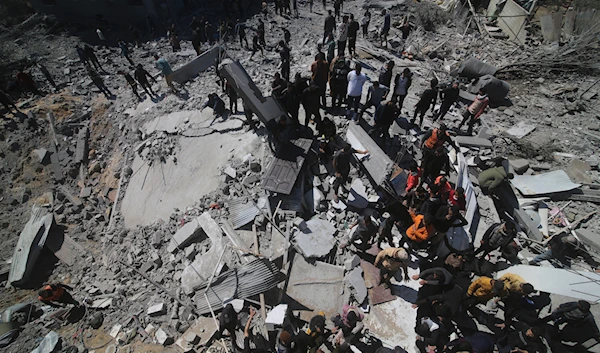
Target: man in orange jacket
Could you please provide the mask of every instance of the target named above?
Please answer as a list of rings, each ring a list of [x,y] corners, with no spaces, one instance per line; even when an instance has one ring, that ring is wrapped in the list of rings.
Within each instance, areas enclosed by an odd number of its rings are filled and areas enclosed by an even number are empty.
[[[58,283],[44,286],[38,293],[39,295],[38,300],[48,305],[56,307],[61,307],[55,303],[72,304],[76,306],[80,305],[78,301],[75,300],[67,290],[73,290],[73,288],[69,286],[62,284]]]
[[[409,213],[413,221],[413,225],[412,225],[406,230],[406,234],[407,238],[416,243],[422,243],[434,236],[437,232],[433,224],[433,215],[428,214],[424,215],[420,214],[416,214],[414,210],[409,210]]]

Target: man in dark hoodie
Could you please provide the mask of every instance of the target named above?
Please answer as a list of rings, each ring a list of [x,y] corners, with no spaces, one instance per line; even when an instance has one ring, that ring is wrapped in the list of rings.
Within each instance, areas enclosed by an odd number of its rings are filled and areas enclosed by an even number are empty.
[[[439,96],[442,103],[441,104],[440,111],[436,114],[434,116],[433,120],[434,122],[439,119],[441,121],[450,109],[451,107],[458,99],[460,91],[458,82],[454,81],[452,85],[444,89],[439,92]]]
[[[418,114],[420,117],[419,126],[422,126],[424,116],[429,108],[433,111],[436,103],[437,95],[437,90],[438,80],[434,78],[430,82],[430,87],[423,92],[419,101],[415,106],[415,109],[411,124],[415,124],[416,118]]]

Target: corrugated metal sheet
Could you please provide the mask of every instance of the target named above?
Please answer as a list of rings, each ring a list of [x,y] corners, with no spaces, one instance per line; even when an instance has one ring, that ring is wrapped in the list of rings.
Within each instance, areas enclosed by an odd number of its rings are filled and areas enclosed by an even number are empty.
[[[312,140],[301,138],[290,142],[298,148],[283,149],[279,152],[277,157],[273,159],[263,177],[262,183],[262,187],[267,190],[288,195],[292,190],[303,164],[307,154],[312,144]]]
[[[229,207],[229,220],[234,229],[237,229],[253,221],[255,217],[259,215],[260,211],[254,204],[253,202],[246,197],[242,197],[244,198],[239,198],[228,201]]]
[[[213,310],[218,310],[223,308],[223,302],[227,299],[242,299],[263,293],[275,287],[283,278],[277,267],[271,262],[266,259],[257,259],[252,262],[239,268],[235,268],[228,271],[215,278],[207,293],[208,299]],[[209,284],[204,282],[197,290],[194,299],[197,310],[200,314],[205,314],[210,312],[209,306],[205,298],[204,293]]]

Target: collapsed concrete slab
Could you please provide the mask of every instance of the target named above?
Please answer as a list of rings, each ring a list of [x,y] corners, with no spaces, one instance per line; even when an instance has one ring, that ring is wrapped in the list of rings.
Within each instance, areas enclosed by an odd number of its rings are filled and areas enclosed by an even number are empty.
[[[49,353],[53,352],[60,339],[60,336],[54,331],[50,331],[43,339],[38,347],[31,352],[34,353]]]
[[[207,344],[212,336],[218,331],[218,327],[215,323],[214,319],[201,316],[194,321],[194,325],[189,328],[175,343],[178,346],[185,352],[190,352],[197,346],[203,346]]]
[[[14,286],[18,286],[26,283],[30,276],[33,269],[44,246],[51,227],[52,227],[54,220],[53,214],[43,207],[38,205],[34,205],[31,212],[31,216],[20,234],[19,239],[15,248],[8,280],[8,283]]]
[[[77,163],[83,163],[87,162],[88,154],[88,138],[89,132],[87,127],[83,127],[83,128],[79,130],[78,134],[74,161]]]
[[[306,222],[306,229],[298,231],[293,235],[294,245],[297,251],[307,258],[318,258],[323,257],[329,254],[335,245],[336,241],[334,235],[337,231],[334,225],[329,221],[318,218],[314,218]]]
[[[346,138],[353,148],[357,150],[367,150],[368,154],[355,155],[365,168],[367,172],[376,184],[380,186],[386,182],[391,174],[393,166],[393,162],[385,153],[368,134],[364,129],[357,124],[350,124],[346,134]]]
[[[214,46],[214,47],[206,51],[189,62],[181,67],[177,69],[173,72],[173,81],[182,84],[195,77],[201,72],[204,71],[212,66],[216,66],[218,64],[219,54],[224,55],[224,51],[218,46]]]
[[[233,61],[225,58],[219,67],[219,71],[222,76],[227,79],[234,89],[243,100],[252,110],[265,125],[270,121],[281,116],[287,116],[287,114],[275,99],[272,96],[264,97],[259,89],[243,67],[238,61]]]
[[[196,287],[207,281],[215,270],[218,275],[224,264],[222,260],[219,264],[219,259],[225,248],[225,241],[221,227],[213,219],[208,212],[204,212],[201,216],[197,217],[198,224],[211,241],[211,247],[206,253],[196,256],[193,262],[184,269],[181,276],[181,280],[182,288],[186,294],[190,294],[194,292]]]
[[[356,267],[346,275],[345,280],[347,281],[353,292],[352,293],[354,297],[358,303],[363,303],[367,297],[368,294],[367,289],[363,275],[363,271],[361,267]]]
[[[344,303],[343,296],[344,287],[343,283],[344,277],[344,271],[343,267],[328,264],[323,262],[317,261],[312,264],[308,263],[302,256],[295,256],[292,262],[289,277],[286,294],[297,303],[289,303],[291,310],[300,310],[300,318],[307,321],[317,312],[323,311],[325,317],[330,317],[338,312]]]
[[[466,136],[458,136],[454,137],[455,142],[460,146],[467,147],[479,147],[490,148],[493,146],[490,140],[488,139],[478,137]]]
[[[189,245],[193,241],[200,238],[203,234],[203,231],[199,223],[198,218],[193,219],[178,230],[172,237],[167,247],[167,251],[172,253],[177,249],[182,249]]]

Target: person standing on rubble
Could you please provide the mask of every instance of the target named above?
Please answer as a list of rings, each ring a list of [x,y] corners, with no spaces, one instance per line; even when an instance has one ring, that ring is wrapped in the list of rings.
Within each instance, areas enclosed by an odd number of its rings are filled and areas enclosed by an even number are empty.
[[[121,52],[121,55],[126,58],[129,63],[133,66],[135,66],[135,65],[129,54],[130,54],[129,49],[126,43],[120,39],[118,39],[117,41]]]
[[[88,74],[92,80],[92,81],[101,92],[105,95],[107,99],[110,99],[113,95],[110,91],[105,84],[103,79],[101,75],[89,65],[86,65],[86,67]]]
[[[348,73],[350,72],[350,68],[347,64],[343,56],[338,56],[331,62],[329,76],[329,80],[330,94],[332,98],[332,108],[341,108],[342,103],[346,103],[346,96],[348,84]]]
[[[324,46],[326,49],[327,56],[326,59],[328,64],[332,65],[335,55],[336,42],[333,37],[333,34],[329,33],[327,36]]]
[[[348,110],[350,111],[354,110],[352,117],[353,122],[357,123],[359,119],[360,101],[362,94],[363,87],[366,81],[370,80],[365,74],[361,72],[362,66],[359,62],[355,66],[355,70],[350,72],[347,76],[348,80],[347,99],[348,105]]]
[[[311,68],[312,75],[311,80],[319,89],[319,95],[321,99],[323,108],[327,108],[326,97],[326,92],[329,69],[329,66],[327,62],[325,62],[325,54],[321,52],[315,55],[315,61],[311,64]]]
[[[306,82],[307,80],[302,77],[300,73],[296,73],[295,77],[294,82],[288,85],[288,91],[286,97],[286,102],[287,110],[289,113],[293,122],[296,126],[300,126],[299,119],[299,111],[300,105],[302,101],[302,95],[304,91],[308,86]]]
[[[97,69],[103,70],[101,66],[95,53],[95,50],[90,46],[85,44],[84,49],[83,48],[86,58],[89,60],[96,70]]]
[[[357,21],[355,21],[354,16],[353,14],[350,14],[350,21],[348,25],[348,48],[350,56],[352,59],[356,54],[356,41],[358,32],[360,28],[360,27]]]
[[[197,55],[200,55],[201,53],[201,49],[202,41],[198,32],[199,31],[194,30],[192,33],[192,45]]]
[[[326,18],[324,22],[324,30],[323,41],[325,44],[325,41],[328,35],[333,33],[335,29],[336,24],[336,20],[331,10],[328,11],[328,15]]]
[[[406,250],[402,247],[398,248],[391,247],[379,252],[374,262],[374,266],[380,268],[380,274],[379,283],[380,285],[384,284],[389,286],[391,278],[393,278],[398,271],[402,268],[404,282],[408,282],[410,278],[408,274],[408,268],[409,256]]]
[[[353,149],[351,145],[347,143],[345,143],[342,149],[339,150],[334,154],[333,165],[335,173],[335,180],[333,184],[334,196],[334,202],[337,203],[339,202],[339,188],[344,186],[348,181],[350,170],[350,162],[354,153],[361,154],[366,154],[369,152],[366,150],[359,150]]]
[[[444,166],[441,160],[437,162],[432,161],[433,159],[446,158],[444,144],[447,143],[455,149],[458,148],[448,133],[446,125],[442,123],[439,127],[429,131],[423,136],[421,146],[423,156],[421,164],[424,170],[423,178],[430,176],[433,178],[437,177],[440,169]],[[434,165],[439,166],[439,168],[434,167]],[[427,169],[427,173],[425,173],[425,169]]]
[[[126,80],[128,84],[131,88],[135,96],[141,101],[142,99],[137,90],[137,84],[133,77],[128,73],[125,72],[121,70],[120,69],[117,73],[123,76]]]
[[[214,337],[217,340],[221,339],[225,330],[227,330],[231,338],[232,344],[237,351],[241,350],[237,344],[237,339],[236,341],[235,334],[236,330],[239,325],[238,315],[230,302],[224,308],[219,317],[219,328]],[[253,316],[251,311],[251,316],[248,320],[248,324],[251,321]]]
[[[154,59],[156,60],[155,65],[156,68],[160,70],[165,79],[165,81],[169,87],[174,93],[175,89],[175,88],[172,82],[172,80],[173,72],[169,63],[164,58],[160,58],[158,55],[154,54]]]
[[[389,92],[389,88],[381,84],[377,81],[373,81],[371,86],[369,88],[367,94],[367,100],[362,109],[361,115],[369,108],[373,106],[377,109],[382,101],[386,99]]]
[[[258,33],[260,41],[260,43],[263,47],[266,46],[265,34],[266,30],[265,31],[265,26],[264,22],[260,19],[258,19]]]
[[[354,244],[358,250],[362,252],[366,252],[371,246],[371,242],[377,234],[378,228],[372,221],[371,217],[368,215],[362,215],[349,227],[351,235],[347,243],[340,245],[341,249],[346,248],[349,244]],[[356,240],[360,240],[362,242],[359,244],[355,243]]]
[[[278,44],[277,49],[280,55],[281,63],[281,76],[287,81],[289,81],[290,75],[290,50],[286,43],[282,39]]]
[[[253,41],[252,51],[252,55],[251,53],[250,59],[252,59],[254,55],[257,51],[260,51],[262,56],[264,57],[263,47],[262,46],[259,42],[259,36],[256,32],[253,36],[252,43]]]
[[[438,119],[441,121],[450,109],[452,105],[456,103],[459,97],[460,90],[459,89],[459,85],[457,81],[454,81],[450,86],[444,89],[439,92],[439,96],[442,103],[439,111],[436,115],[434,113],[433,122],[437,121]]]
[[[479,247],[474,254],[476,257],[480,254],[484,258],[491,252],[497,249],[505,246],[512,241],[517,234],[517,230],[515,225],[513,222],[505,221],[506,222],[494,224],[488,228],[484,234]]]
[[[415,125],[417,115],[419,115],[419,127],[423,126],[422,125],[424,116],[429,108],[431,107],[431,111],[433,112],[436,103],[437,95],[437,90],[438,80],[434,78],[430,83],[430,87],[423,92],[419,101],[415,106],[415,109],[411,124]]]
[[[212,25],[211,25],[209,21],[206,21],[205,24],[204,28],[204,32],[206,36],[206,39],[209,45],[212,45],[214,42],[214,29]]]
[[[421,246],[419,245],[424,244],[431,238],[435,235],[437,231],[433,223],[434,219],[433,215],[429,213],[423,214],[417,214],[415,210],[409,208],[409,213],[412,219],[413,223],[405,232],[406,236],[405,242],[407,239],[412,242],[411,247],[414,245]]]
[[[47,305],[55,307],[62,307],[56,303],[65,304],[71,304],[75,306],[80,306],[80,303],[72,297],[68,290],[73,290],[73,288],[64,284],[58,283],[44,286],[38,293],[38,300]]]
[[[321,96],[321,90],[319,86],[313,81],[311,81],[308,87],[303,90],[302,95],[302,104],[304,108],[305,112],[305,120],[304,125],[308,126],[310,122],[316,122],[317,126],[321,121],[321,117],[319,107],[319,103]]]
[[[400,114],[402,114],[401,109],[402,111],[403,103],[408,93],[408,91],[412,83],[412,74],[409,68],[405,68],[401,74],[397,74],[394,80],[395,85],[393,94],[392,99],[397,102],[398,107]]]
[[[245,41],[247,49],[249,46],[246,35],[246,26],[244,21],[244,23],[240,22],[240,19],[237,19],[237,22],[235,26],[235,32],[239,39],[241,47]]]
[[[17,107],[14,102],[9,96],[9,95],[0,89],[0,101],[8,111],[8,112],[12,112],[13,107],[16,113],[21,113],[21,112]]]
[[[472,135],[474,124],[481,124],[480,117],[488,105],[489,103],[489,99],[487,95],[487,91],[485,87],[481,87],[475,99],[467,108],[463,113],[463,118],[461,122],[458,127],[459,130],[467,122],[468,126],[467,134]]]
[[[238,110],[238,104],[237,106],[238,96],[237,91],[236,91],[231,83],[227,79],[226,84],[226,94],[228,95],[229,99],[229,107],[230,111],[232,114],[236,114]]]
[[[390,88],[391,88],[391,84],[393,75],[393,69],[395,65],[395,63],[393,60],[389,60],[380,68],[379,73],[379,83],[384,86]]]
[[[343,16],[342,18],[342,22],[338,25],[337,30],[337,46],[338,50],[337,52],[338,56],[346,54],[345,53],[346,43],[348,35],[348,16]]]
[[[368,35],[368,28],[370,23],[371,17],[371,13],[370,13],[368,8],[367,8],[361,20],[362,30],[364,40],[365,39],[367,39]]]
[[[373,127],[369,130],[369,135],[376,138],[383,138],[383,143],[382,147],[385,149],[386,141],[390,138],[389,131],[390,127],[398,116],[396,107],[392,100],[378,105],[374,115],[374,123]]]
[[[138,64],[135,70],[134,75],[135,78],[141,86],[151,98],[157,95],[153,92],[151,84],[147,81],[149,77],[154,83],[157,83],[156,79],[149,74],[142,66],[142,64]]]
[[[382,47],[385,42],[385,46],[387,49],[388,39],[387,39],[391,26],[391,16],[385,9],[382,10],[382,15],[384,18],[384,22],[383,26],[381,30],[380,41],[380,47],[381,45]]]
[[[86,64],[88,63],[89,59],[89,58],[84,50],[84,49],[79,46],[76,46],[76,51],[80,60],[81,63],[85,65]]]

